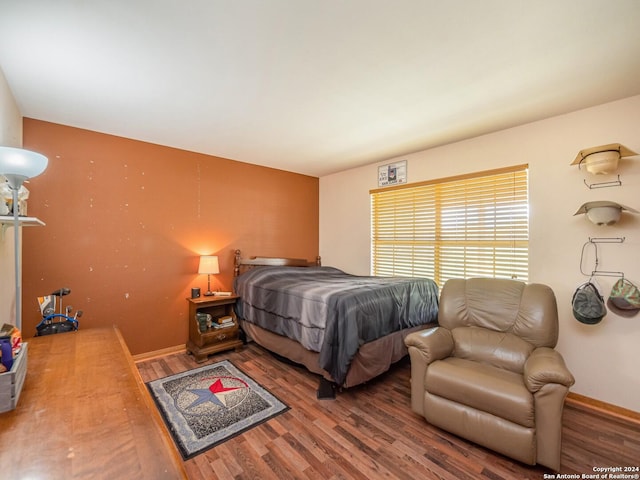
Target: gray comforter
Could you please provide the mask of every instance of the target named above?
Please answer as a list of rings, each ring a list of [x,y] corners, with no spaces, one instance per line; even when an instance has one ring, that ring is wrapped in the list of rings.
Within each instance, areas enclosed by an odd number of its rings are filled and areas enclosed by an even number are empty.
[[[438,308],[438,288],[433,280],[421,278],[375,277],[349,275],[333,267],[298,268],[294,267],[258,267],[244,273],[235,279],[235,291],[241,297],[236,306],[238,316],[267,330],[296,340],[309,350],[319,353],[320,366],[331,374],[338,386],[343,383],[350,364],[360,345],[377,339],[395,331],[436,321]]]

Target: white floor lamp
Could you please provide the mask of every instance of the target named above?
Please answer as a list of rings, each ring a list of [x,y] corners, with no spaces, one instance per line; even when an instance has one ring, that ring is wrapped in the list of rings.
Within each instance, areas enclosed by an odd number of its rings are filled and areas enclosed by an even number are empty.
[[[15,326],[21,331],[22,310],[21,305],[21,271],[19,206],[18,193],[20,188],[25,180],[41,174],[46,168],[48,164],[48,159],[44,155],[31,151],[19,148],[0,146],[0,174],[6,177],[12,193],[12,205],[13,215],[14,237],[15,277],[16,301]]]

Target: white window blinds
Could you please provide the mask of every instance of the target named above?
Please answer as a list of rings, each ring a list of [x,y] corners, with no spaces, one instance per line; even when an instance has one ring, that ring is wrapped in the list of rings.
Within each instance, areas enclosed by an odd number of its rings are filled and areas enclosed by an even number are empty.
[[[528,279],[528,243],[529,235],[528,218],[528,165],[521,165],[513,167],[371,191],[372,274],[383,276],[417,276],[433,278],[441,287],[449,278],[486,277]]]

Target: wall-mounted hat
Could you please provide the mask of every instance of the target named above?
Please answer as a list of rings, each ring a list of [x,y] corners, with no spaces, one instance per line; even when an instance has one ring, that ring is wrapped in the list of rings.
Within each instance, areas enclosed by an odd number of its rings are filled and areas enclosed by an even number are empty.
[[[628,317],[635,316],[640,310],[640,290],[631,282],[621,277],[614,285],[611,291],[607,304],[613,312],[621,316]]]
[[[640,213],[636,210],[630,207],[611,201],[592,201],[583,204],[574,215],[585,214],[591,222],[597,225],[611,225],[616,223],[620,218],[622,210],[632,213]]]
[[[590,281],[576,288],[572,300],[572,308],[574,317],[580,322],[589,325],[598,324],[607,313],[603,298],[595,286]]]
[[[584,165],[589,173],[596,174],[606,174],[614,172],[618,166],[619,158],[637,155],[637,153],[618,143],[614,143],[585,149],[580,151],[571,165]]]

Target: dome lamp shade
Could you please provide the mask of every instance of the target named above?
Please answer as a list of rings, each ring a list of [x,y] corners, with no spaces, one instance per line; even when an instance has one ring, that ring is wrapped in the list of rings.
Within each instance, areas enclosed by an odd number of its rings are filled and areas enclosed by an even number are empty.
[[[12,189],[19,189],[24,180],[40,175],[47,168],[48,162],[47,157],[39,153],[19,148],[0,146],[0,174],[6,177]]]

